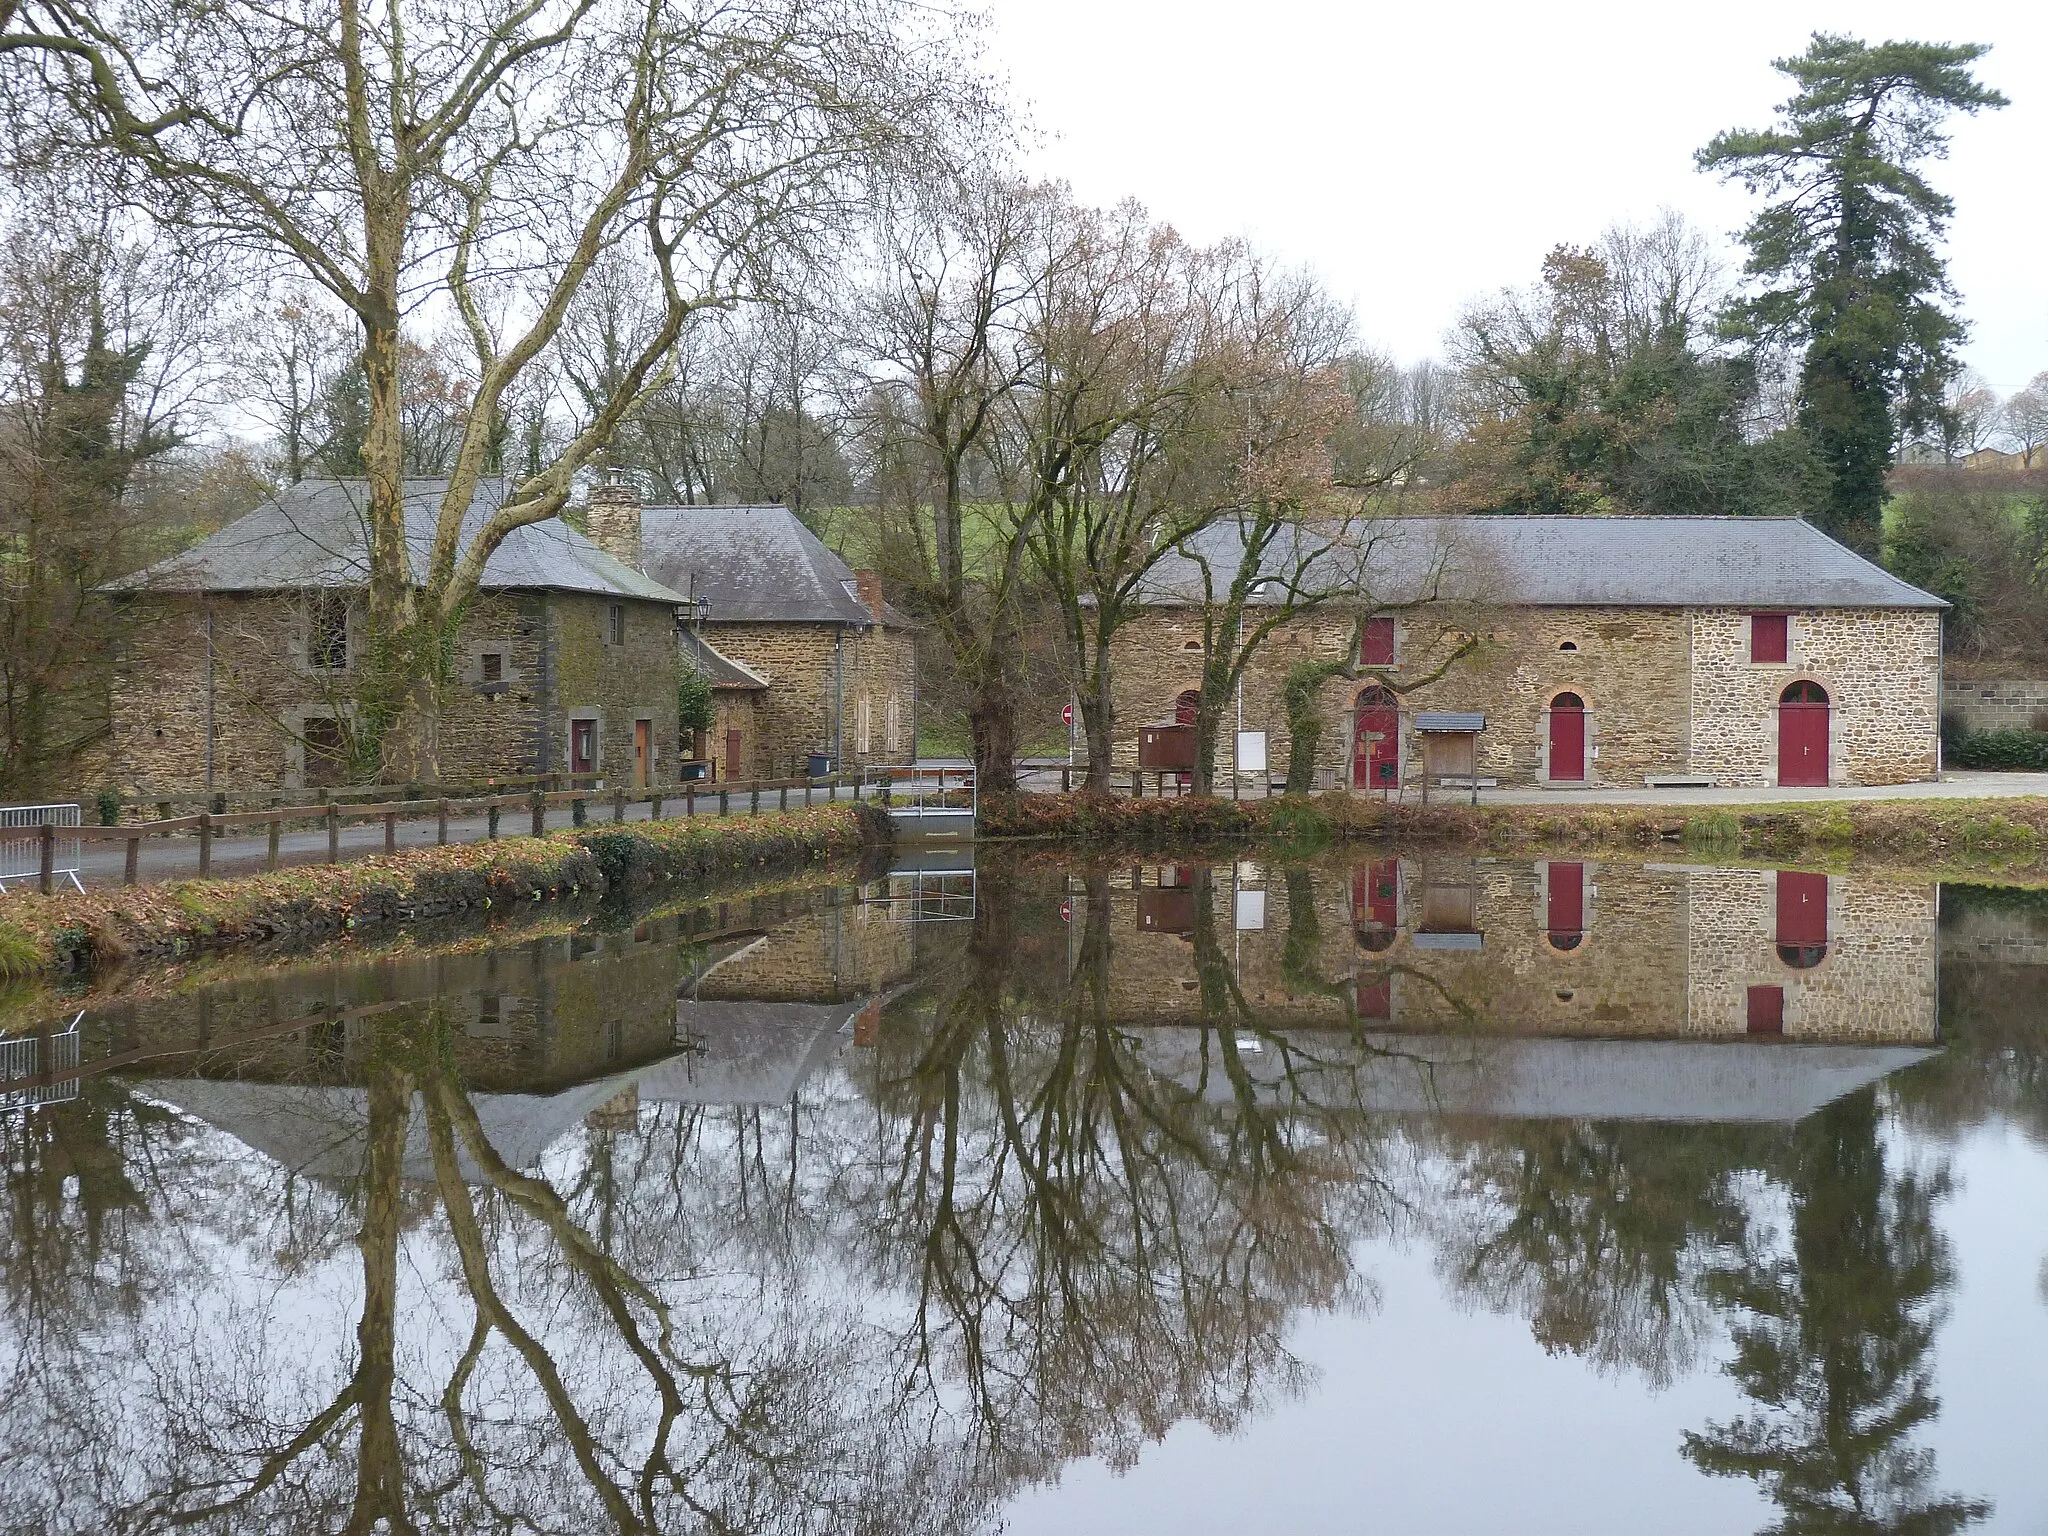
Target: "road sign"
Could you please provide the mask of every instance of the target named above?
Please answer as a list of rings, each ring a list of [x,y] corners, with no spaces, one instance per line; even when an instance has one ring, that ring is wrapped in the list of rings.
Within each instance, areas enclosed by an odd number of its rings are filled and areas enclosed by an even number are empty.
[[[1062,902],[1061,911],[1061,917],[1063,921],[1071,922],[1072,912],[1072,907],[1071,898]]]
[[[1063,706],[1062,715],[1062,724],[1072,726],[1074,719],[1074,705],[1070,702]]]

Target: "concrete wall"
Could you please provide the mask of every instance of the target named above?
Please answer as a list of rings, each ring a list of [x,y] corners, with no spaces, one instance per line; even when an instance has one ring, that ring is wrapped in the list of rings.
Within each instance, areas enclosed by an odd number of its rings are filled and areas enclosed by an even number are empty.
[[[1478,773],[1505,783],[1549,784],[1549,705],[1562,692],[1578,694],[1587,710],[1586,784],[1639,785],[1649,776],[1704,774],[1728,784],[1770,785],[1777,781],[1777,699],[1789,683],[1809,678],[1827,690],[1831,701],[1831,779],[1844,784],[1884,784],[1931,778],[1936,771],[1939,616],[1915,611],[1826,611],[1793,615],[1788,663],[1751,665],[1746,612],[1622,607],[1494,610],[1482,618],[1480,644],[1439,680],[1402,695],[1401,782],[1418,782],[1422,752],[1411,719],[1417,710],[1479,710],[1489,718],[1478,749]],[[1171,717],[1175,696],[1201,681],[1203,629],[1199,610],[1151,610],[1120,631],[1113,644],[1116,767],[1134,767],[1138,726]],[[1272,768],[1284,770],[1290,743],[1282,697],[1284,676],[1300,660],[1343,658],[1353,640],[1352,618],[1330,611],[1284,625],[1256,652],[1244,672],[1244,728],[1267,731]],[[1351,740],[1360,681],[1333,679],[1318,694],[1326,729],[1318,751],[1319,782],[1350,783]],[[1433,672],[1462,636],[1419,614],[1397,620],[1396,682]],[[1228,772],[1234,706],[1220,736],[1219,771]]]

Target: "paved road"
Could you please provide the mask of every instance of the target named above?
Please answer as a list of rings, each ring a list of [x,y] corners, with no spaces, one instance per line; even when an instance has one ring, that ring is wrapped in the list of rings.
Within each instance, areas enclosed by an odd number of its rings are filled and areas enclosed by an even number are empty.
[[[1481,804],[1516,804],[1751,805],[1837,801],[1927,800],[2048,796],[2048,773],[2006,773],[1953,771],[1936,781],[1877,787],[1658,789],[1622,786],[1569,790],[1519,788],[1479,791]],[[1442,791],[1445,799],[1465,798],[1464,791]]]
[[[197,877],[198,847],[196,835],[145,838],[141,845],[139,879],[145,884]],[[216,839],[212,852],[212,871],[215,877],[262,872],[267,861],[267,829],[259,827]],[[125,856],[125,844],[89,842],[82,845],[82,882],[89,888],[121,885]],[[319,823],[307,823],[299,830],[286,829],[280,839],[280,864],[290,867],[325,863],[328,835]],[[341,826],[338,849],[343,863],[384,852],[384,824],[379,820]],[[396,824],[396,842],[400,849],[434,845],[438,832],[432,815]],[[480,815],[450,818],[449,842],[463,844],[488,838],[488,817]],[[530,810],[509,807],[501,812],[500,837],[524,836],[532,826]],[[591,825],[610,823],[611,805],[601,794],[588,801],[588,818]],[[564,805],[548,807],[546,826],[556,829],[572,826],[573,810]],[[717,796],[700,792],[696,804],[697,817],[717,816]],[[643,804],[627,806],[627,821],[647,821],[652,806]],[[664,804],[665,819],[681,815],[684,802],[680,795]],[[731,813],[745,814],[749,800],[743,792],[731,798]],[[822,787],[814,792],[814,804],[824,804],[830,797]],[[762,796],[763,811],[776,808],[775,794]],[[792,806],[801,804],[801,791],[792,791]],[[852,791],[845,788],[838,797],[850,800]]]

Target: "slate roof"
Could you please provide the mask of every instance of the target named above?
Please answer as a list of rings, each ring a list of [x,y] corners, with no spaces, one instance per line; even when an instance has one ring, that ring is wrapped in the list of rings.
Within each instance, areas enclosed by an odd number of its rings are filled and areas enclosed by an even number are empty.
[[[641,508],[641,560],[650,576],[683,593],[694,592],[705,604],[704,617],[713,622],[804,622],[866,627],[874,618],[854,593],[854,572],[787,508],[780,505],[648,506]],[[885,603],[884,621],[892,626],[913,627],[910,618]]]
[[[868,1001],[864,998],[850,1003],[818,1004],[788,1002],[679,1000],[676,1006],[677,1039],[692,1041],[692,1048],[641,1071],[636,1078],[642,1100],[707,1105],[769,1105],[790,1103],[810,1075],[835,1054]]]
[[[367,481],[326,479],[290,486],[253,512],[228,524],[199,544],[107,586],[108,591],[144,593],[247,592],[361,586],[368,578]],[[486,562],[481,585],[487,590],[551,590],[588,593],[680,605],[685,600],[674,591],[608,555],[584,535],[557,519],[513,530]],[[416,580],[425,571],[446,480],[421,478],[404,481],[407,542]],[[498,479],[482,479],[463,524],[465,546],[504,497],[505,483]]]
[[[765,690],[770,684],[767,678],[750,667],[721,653],[700,635],[686,627],[679,631],[679,639],[684,662],[708,678],[713,689]]]
[[[1939,609],[1943,601],[1896,578],[1799,518],[1422,516],[1373,520],[1342,536],[1326,525],[1288,531],[1261,564],[1277,577],[1305,562],[1312,584],[1338,586],[1388,605],[1436,598],[1531,606]],[[1144,590],[1145,601],[1162,606],[1203,601],[1200,561],[1178,551],[1162,560]],[[1191,550],[1209,563],[1216,591],[1224,591],[1243,559],[1242,536],[1235,522],[1207,528],[1191,542]],[[1277,582],[1255,601],[1278,603],[1287,595]]]

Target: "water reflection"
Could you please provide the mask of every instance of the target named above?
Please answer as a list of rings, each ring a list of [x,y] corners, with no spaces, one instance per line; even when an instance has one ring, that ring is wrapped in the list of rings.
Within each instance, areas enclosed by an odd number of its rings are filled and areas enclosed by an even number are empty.
[[[1665,1474],[1753,1480],[1787,1531],[1956,1531],[1988,1515],[1983,1500],[1945,1491],[1932,1451],[1935,1354],[1954,1269],[1939,1213],[1949,1189],[1941,1137],[1993,1113],[2041,1119],[2039,1006],[1957,1012],[1973,967],[2048,960],[2039,913],[1850,874],[1383,858],[1345,866],[959,867],[651,917],[506,948],[294,971],[188,993],[117,998],[82,1021],[78,1097],[8,1115],[3,1519],[12,1528],[970,1531],[993,1526],[1014,1494],[1089,1456],[1126,1468],[1177,1422],[1252,1433],[1272,1405],[1316,1389],[1316,1364],[1289,1349],[1292,1322],[1316,1313],[1376,1326],[1375,1252],[1424,1244],[1456,1303],[1522,1318],[1544,1348],[1648,1388],[1724,1369],[1747,1405],[1688,1433]]]

